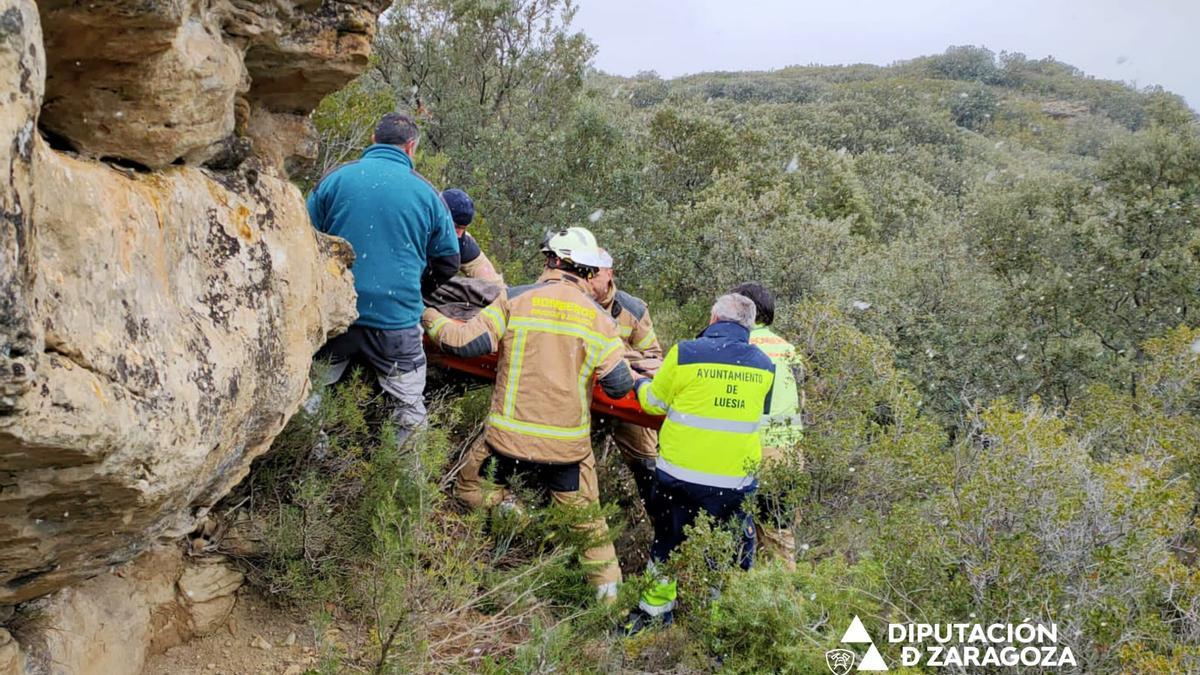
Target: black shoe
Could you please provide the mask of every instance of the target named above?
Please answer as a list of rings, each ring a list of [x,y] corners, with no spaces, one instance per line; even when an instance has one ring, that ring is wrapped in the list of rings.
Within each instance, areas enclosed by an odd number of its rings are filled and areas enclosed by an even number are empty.
[[[673,622],[673,611],[668,611],[659,616],[653,616],[640,609],[635,609],[631,611],[621,629],[625,636],[633,636],[647,629],[658,627],[665,627],[670,626]]]

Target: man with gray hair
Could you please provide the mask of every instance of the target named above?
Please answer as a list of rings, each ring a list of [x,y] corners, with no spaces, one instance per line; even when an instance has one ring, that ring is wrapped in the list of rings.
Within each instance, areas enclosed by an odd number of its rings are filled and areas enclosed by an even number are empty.
[[[685,539],[684,531],[703,511],[721,524],[735,522],[742,540],[738,558],[743,569],[751,567],[755,545],[753,521],[743,508],[744,499],[757,487],[754,475],[761,458],[759,428],[763,415],[769,411],[775,368],[768,356],[748,341],[757,314],[753,301],[733,293],[718,298],[712,309],[709,325],[697,339],[682,342],[671,348],[653,379],[642,378],[635,384],[639,401],[646,413],[666,415],[659,437],[659,455],[656,462],[656,484],[651,507],[655,534],[651,549],[651,570],[655,570]],[[670,624],[676,596],[675,582],[664,577],[642,595],[638,609],[631,613],[625,630],[632,634],[656,621]]]

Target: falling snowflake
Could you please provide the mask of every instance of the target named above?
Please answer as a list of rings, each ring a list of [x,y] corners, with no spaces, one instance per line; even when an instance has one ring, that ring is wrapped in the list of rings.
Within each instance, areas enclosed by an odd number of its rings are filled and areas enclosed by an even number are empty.
[[[785,167],[785,172],[790,174],[796,172],[799,167],[799,160],[798,155],[794,154],[790,160]]]
[[[601,209],[597,209],[590,214],[588,218],[590,222],[595,223],[599,221],[603,217],[605,212],[604,209],[600,208]]]
[[[861,300],[857,300],[859,301],[854,301],[852,305],[855,310],[861,311],[865,311],[871,308],[871,303]]]

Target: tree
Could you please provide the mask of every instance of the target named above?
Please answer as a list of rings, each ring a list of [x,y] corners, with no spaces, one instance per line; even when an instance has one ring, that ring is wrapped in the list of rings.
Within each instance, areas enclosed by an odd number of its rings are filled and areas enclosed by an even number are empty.
[[[496,124],[508,129],[532,119],[555,119],[570,110],[575,96],[582,86],[584,69],[596,49],[582,33],[570,33],[570,24],[576,10],[574,0],[401,0],[385,15],[375,48],[377,56],[374,72],[398,94],[398,98],[423,118],[427,142],[436,151],[470,150],[476,146],[482,130]]]

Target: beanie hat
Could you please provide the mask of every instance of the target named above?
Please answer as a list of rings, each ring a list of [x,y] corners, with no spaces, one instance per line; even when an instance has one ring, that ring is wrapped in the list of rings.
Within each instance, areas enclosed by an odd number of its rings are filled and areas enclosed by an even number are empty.
[[[464,227],[468,225],[472,222],[475,212],[475,208],[472,200],[463,190],[457,189],[446,189],[441,195],[449,210],[455,225]]]

